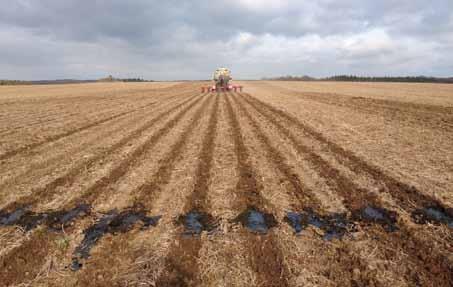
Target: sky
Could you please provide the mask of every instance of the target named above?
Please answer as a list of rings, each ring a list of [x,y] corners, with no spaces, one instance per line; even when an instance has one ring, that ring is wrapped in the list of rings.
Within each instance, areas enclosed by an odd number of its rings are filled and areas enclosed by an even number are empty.
[[[352,74],[364,76],[391,76],[404,75],[453,76],[453,0],[341,0],[228,0],[159,1],[146,0],[0,0],[0,79],[40,80],[45,79],[97,79],[111,74],[116,77],[138,77],[157,80],[208,79],[217,67],[225,66],[232,70],[233,78],[248,79],[286,75],[306,75],[321,77],[342,74]]]

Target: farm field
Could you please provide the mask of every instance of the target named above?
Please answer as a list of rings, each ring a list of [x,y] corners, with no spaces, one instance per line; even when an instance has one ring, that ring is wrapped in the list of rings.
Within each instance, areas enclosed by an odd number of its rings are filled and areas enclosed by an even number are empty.
[[[453,85],[427,84],[243,81],[244,92],[218,93],[201,93],[201,82],[80,84],[74,85],[0,87],[0,282],[5,286],[453,286]]]

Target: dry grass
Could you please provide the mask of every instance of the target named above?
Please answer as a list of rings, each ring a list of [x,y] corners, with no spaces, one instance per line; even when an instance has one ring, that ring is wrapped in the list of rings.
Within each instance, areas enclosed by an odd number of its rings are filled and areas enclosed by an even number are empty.
[[[375,83],[327,82],[293,82],[271,81],[266,83],[279,87],[286,88],[297,91],[324,93],[339,94],[351,96],[358,96],[376,99],[380,99],[432,105],[437,105],[449,107],[453,107],[453,85],[449,84],[408,83]]]
[[[50,209],[65,210],[81,200],[90,204],[93,212],[59,231],[52,231],[44,225],[29,232],[13,226],[0,228],[0,265],[15,267],[0,270],[0,278],[12,286],[156,286],[160,283],[179,283],[191,286],[269,286],[271,281],[290,286],[409,286],[447,282],[451,256],[443,256],[451,251],[451,230],[445,226],[416,224],[411,217],[411,210],[424,206],[420,200],[423,196],[453,207],[451,174],[453,170],[451,115],[446,107],[451,106],[450,85],[338,83],[248,82],[243,84],[249,94],[199,95],[199,83],[105,83],[81,85],[0,87],[0,103],[6,107],[0,119],[2,154],[21,145],[28,148],[4,156],[0,168],[0,204],[9,210],[25,201],[34,212],[46,212]],[[112,209],[124,210],[139,202],[148,215],[163,215],[158,225],[142,231],[140,222],[124,232],[108,233],[97,241],[80,271],[72,272],[68,268],[75,250],[85,237],[84,232]],[[340,211],[357,225],[343,239],[323,240],[324,230],[310,226],[297,236],[285,220],[288,211],[299,211],[309,207],[324,215]],[[182,237],[183,226],[176,219],[188,211],[197,197],[191,196],[198,182],[203,182],[203,210],[219,220],[219,230],[192,238]],[[382,226],[351,219],[357,203],[364,205],[376,204],[397,214],[399,230],[393,233],[386,232]],[[233,221],[246,207],[246,203],[272,214],[279,223],[265,235],[252,234],[240,224]],[[207,150],[204,142],[215,97],[220,97],[212,164],[197,172]],[[95,121],[127,110],[131,113],[100,123]],[[27,258],[34,246],[42,246],[38,258]],[[77,130],[94,121],[96,125]],[[414,186],[410,194],[404,186]],[[45,121],[52,113],[54,121]],[[264,108],[266,104],[280,111]]]
[[[113,83],[101,83],[79,84],[49,85],[35,85],[13,86],[0,86],[0,100],[20,100],[38,98],[66,97],[77,96],[110,95],[134,92],[145,92],[151,90],[156,90],[168,88],[180,84],[177,82],[161,82],[139,83],[131,83],[115,82]]]

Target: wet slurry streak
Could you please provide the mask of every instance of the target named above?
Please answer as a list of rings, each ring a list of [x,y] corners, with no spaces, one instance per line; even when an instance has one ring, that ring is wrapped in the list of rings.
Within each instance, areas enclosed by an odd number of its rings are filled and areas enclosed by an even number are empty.
[[[439,225],[443,224],[447,226],[453,230],[453,217],[449,215],[449,214],[443,207],[437,206],[429,206],[419,209],[417,209],[410,215],[417,224],[425,224],[430,223]]]
[[[105,190],[110,184],[115,183],[130,170],[131,167],[151,148],[163,137],[171,131],[192,108],[202,100],[202,97],[201,97],[194,101],[187,106],[155,133],[145,141],[145,143],[140,146],[131,153],[130,152],[125,160],[124,160],[107,175],[99,180],[92,186],[83,192],[83,201],[92,201],[101,194],[98,190]],[[141,202],[137,202],[136,205],[142,204]],[[79,201],[82,199],[78,198],[75,200]]]
[[[138,222],[142,222],[142,226],[145,228],[156,225],[160,217],[147,217],[143,209],[131,208],[122,212],[112,211],[96,223],[85,230],[85,236],[81,243],[74,252],[74,256],[73,261],[70,267],[72,270],[77,271],[82,267],[82,262],[88,260],[90,251],[99,241],[106,234],[113,234],[124,233],[130,230]],[[139,197],[133,206],[143,206],[150,210],[151,204],[149,196],[142,193],[153,192],[145,187],[156,186],[162,187],[167,184],[174,166],[176,158],[181,154],[187,140],[188,135],[193,132],[208,104],[210,100],[205,100],[192,119],[190,124],[181,136],[177,143],[173,147],[165,159],[163,164],[153,178],[153,184],[145,185],[138,189]],[[194,104],[200,102],[197,99]],[[194,106],[192,105],[189,109]]]
[[[45,227],[33,233],[30,239],[28,239],[20,245],[0,258],[0,280],[2,286],[8,286],[33,279],[42,269],[49,254],[49,250],[55,250],[58,254],[58,239],[66,237],[66,232],[70,232],[74,231],[74,225],[75,221],[90,214],[90,206],[82,204],[70,209],[66,210],[37,213],[25,208],[19,208],[8,213],[0,212],[0,226],[16,226],[20,227],[25,231],[30,231],[41,226]]]
[[[262,186],[260,184],[256,179],[255,172],[249,161],[249,154],[244,142],[240,125],[236,114],[233,110],[229,97],[226,97],[227,108],[227,112],[232,129],[233,135],[233,140],[238,163],[239,180],[236,187],[236,191],[240,197],[241,201],[236,201],[236,209],[240,210],[244,210],[252,206],[257,206],[262,207],[268,204],[261,195]]]
[[[39,119],[41,123],[53,121],[61,121],[62,117],[61,110],[68,107],[68,100],[75,104],[82,107],[86,107],[86,109],[89,114],[84,113],[87,118],[91,118],[100,113],[105,114],[113,112],[119,107],[123,105],[125,101],[128,101],[131,97],[135,97],[134,93],[126,92],[127,96],[119,98],[117,97],[112,100],[102,100],[96,99],[96,96],[90,97],[82,96],[84,97],[74,97],[63,100],[63,104],[56,105],[50,109],[41,110],[33,113],[27,113],[27,117],[31,119]],[[38,123],[26,123],[22,126],[10,127],[6,130],[0,132],[1,133],[8,131],[8,133],[13,133],[19,129],[17,128],[28,128]],[[73,116],[82,115],[82,112],[72,113],[64,114],[63,119],[69,119],[73,118],[76,119],[78,118]],[[161,92],[161,93],[151,95],[153,99],[164,99],[160,96],[165,96],[168,92]],[[139,100],[147,99],[147,96],[141,95],[149,91],[144,90],[138,92],[141,96],[136,99]],[[22,117],[9,118],[9,122],[19,122]],[[164,100],[168,101],[179,95],[172,95],[174,96],[165,97]],[[36,104],[45,104],[46,101],[39,100]],[[195,90],[191,89],[190,93],[193,94]],[[91,109],[96,106],[98,109]],[[19,114],[23,115],[23,110]],[[55,117],[51,119],[47,119],[50,117]]]
[[[243,102],[239,102],[236,95],[233,98],[236,104],[252,126],[257,137],[264,146],[267,152],[267,156],[270,162],[274,164],[277,170],[281,172],[285,178],[290,184],[289,194],[296,199],[292,204],[293,210],[307,210],[307,218],[311,219],[308,223],[314,226],[324,233],[323,238],[328,241],[336,238],[340,239],[353,228],[353,224],[346,220],[345,216],[337,214],[331,215],[326,215],[322,216],[317,214],[325,213],[322,209],[322,205],[311,190],[301,183],[297,175],[293,170],[286,162],[284,155],[277,149],[273,145],[268,137],[258,123],[245,108]],[[339,252],[339,257],[334,259],[346,263],[338,265],[338,269],[344,269],[339,273],[347,274],[352,278],[351,270],[348,268],[351,266],[350,262],[354,262],[354,266],[365,266],[362,261],[353,259],[348,249],[346,252]],[[299,233],[298,229],[302,229],[303,214],[299,214],[295,212],[289,212],[284,220],[289,223],[295,230],[297,235]],[[318,213],[311,210],[315,209]]]
[[[61,176],[55,179],[42,188],[36,189],[29,195],[23,197],[4,208],[4,210],[12,210],[21,206],[34,204],[38,200],[42,202],[51,198],[56,192],[59,187],[72,184],[76,181],[78,176],[86,170],[91,168],[100,160],[124,146],[160,121],[166,116],[188,103],[191,102],[188,106],[182,109],[179,113],[154,135],[132,153],[113,171],[108,175],[99,180],[90,188],[83,193],[91,194],[104,187],[114,180],[118,178],[128,170],[128,166],[138,157],[146,151],[171,129],[190,109],[203,98],[196,95],[189,98],[166,111],[160,113],[155,117],[133,132],[108,148],[104,152],[97,155],[85,162],[80,163]],[[194,101],[192,100],[198,98]]]
[[[202,232],[207,231],[205,232],[211,232],[216,230],[218,226],[218,220],[208,213],[194,210],[179,216],[176,221],[177,224],[183,226],[184,228],[182,235],[183,238],[196,237],[200,236]]]
[[[93,94],[78,96],[67,96],[61,97],[61,96],[46,98],[47,99],[30,98],[22,100],[12,100],[8,102],[0,103],[0,105],[7,105],[9,106],[14,105],[20,108],[14,110],[15,115],[23,115],[23,106],[33,105],[33,107],[37,105],[42,109],[45,108],[47,109],[38,112],[34,111],[30,116],[32,117],[43,112],[51,112],[59,109],[69,103],[73,104],[77,103],[84,104],[91,107],[101,105],[108,106],[112,103],[119,101],[131,99],[141,99],[146,98],[145,94],[152,93],[152,97],[163,96],[178,89],[179,92],[185,91],[189,91],[193,94],[198,88],[194,89],[193,85],[185,83],[163,88],[136,89],[126,90],[120,90],[113,92],[107,92],[101,95]],[[48,109],[52,107],[56,109]]]
[[[357,174],[366,176],[371,178],[376,182],[383,182],[388,190],[381,190],[381,192],[386,192],[390,194],[406,212],[411,213],[414,209],[414,204],[419,208],[427,206],[437,206],[443,208],[447,212],[449,216],[453,216],[453,209],[449,209],[443,206],[437,199],[422,193],[413,186],[404,183],[386,174],[378,167],[367,162],[356,155],[324,137],[321,133],[308,126],[295,117],[256,98],[244,92],[242,98],[256,109],[262,114],[267,114],[267,118],[272,117],[275,124],[282,125],[275,119],[275,115],[283,119],[291,125],[300,129],[309,136],[327,146],[340,163],[346,166],[352,171]],[[271,112],[274,116],[268,116]]]
[[[26,268],[9,268],[12,270],[28,270],[29,275],[38,274],[41,266],[51,250],[56,249],[52,242],[55,241],[55,236],[49,235],[42,236],[42,233],[33,233],[31,237],[22,244],[10,252],[4,260],[4,262],[10,266],[20,264],[20,258],[33,251],[36,255],[29,259]],[[87,196],[78,197],[66,206],[70,206],[78,202],[90,202],[94,201],[99,193],[103,191],[104,187],[108,186],[108,183],[115,181],[131,167],[136,158],[130,156],[133,154],[138,157],[138,153],[132,152],[120,165],[125,169],[116,169],[116,172],[111,172],[106,178],[102,178],[95,183],[96,189],[89,189],[83,192]],[[166,124],[168,130],[174,126],[188,111],[204,98],[197,95],[183,102],[192,102],[175,116],[177,119],[174,118]],[[9,272],[4,276],[7,276],[11,282],[16,282],[19,280],[24,280],[20,275],[13,272]],[[166,168],[161,167],[159,175],[163,175],[163,170],[170,170],[167,165],[174,160],[171,156],[165,161]],[[140,154],[145,152],[147,148],[142,145],[138,149],[140,150]],[[206,105],[206,100],[197,113],[201,116],[201,112]],[[140,200],[133,206],[140,206]],[[157,141],[159,139],[154,137],[153,141]],[[161,132],[161,137],[165,134]],[[175,106],[172,110],[176,110]],[[36,198],[32,198],[33,200],[37,200]],[[76,176],[72,179],[75,180]],[[195,97],[195,101],[192,101]],[[14,210],[10,208],[9,210]]]
[[[29,151],[45,144],[53,142],[91,128],[108,122],[120,117],[124,116],[143,109],[154,104],[155,103],[149,103],[141,107],[137,108],[124,112],[119,113],[83,126],[77,128],[66,132],[49,137],[43,141],[29,144],[24,146],[7,152],[0,155],[0,160],[4,160],[12,157],[20,153],[24,152]]]
[[[191,118],[189,124],[164,156],[160,163],[158,170],[144,183],[130,193],[135,196],[132,206],[141,206],[147,210],[152,210],[155,198],[161,193],[163,188],[170,182],[172,174],[175,169],[175,165],[177,164],[177,160],[181,155],[188,141],[189,137],[201,120],[202,117],[211,101],[211,98],[201,97],[203,101],[200,107],[199,106]],[[92,282],[92,280],[97,280],[96,269],[87,269],[80,275],[79,280],[82,282]],[[106,249],[110,256],[102,256],[97,260],[97,264],[105,258],[116,256],[118,250]],[[109,264],[107,261],[105,265]]]
[[[41,111],[34,114],[34,115],[28,113],[26,117],[23,116],[9,119],[10,122],[19,122],[20,124],[13,126],[8,126],[7,128],[0,131],[0,135],[5,136],[20,131],[20,129],[28,128],[45,123],[56,121],[59,121],[73,119],[77,120],[77,116],[81,114],[81,112],[75,113],[62,113],[61,111],[50,114],[45,111]],[[106,115],[108,116],[111,112],[116,110],[121,107],[121,103],[115,105],[117,106],[102,107],[97,109],[87,110],[85,114],[87,118],[92,118],[95,116],[102,117]],[[30,122],[23,122],[24,117],[30,119]],[[41,113],[45,113],[44,115]]]
[[[99,132],[86,134],[86,139],[77,144],[73,145],[69,150],[63,151],[65,144],[58,145],[52,155],[44,159],[41,157],[31,159],[25,167],[20,169],[20,172],[16,172],[1,184],[0,185],[0,190],[7,189],[16,185],[24,180],[25,175],[27,179],[46,174],[52,173],[57,168],[63,166],[67,163],[71,163],[75,160],[82,159],[81,154],[88,152],[96,148],[96,146],[105,148],[105,144],[101,143],[111,135],[120,135],[120,139],[111,142],[113,144],[121,139],[121,135],[133,125],[138,122],[146,121],[149,116],[153,114],[148,111],[140,115],[139,115],[128,118],[123,121],[118,121]],[[94,153],[88,158],[83,157],[83,161],[90,163],[90,157],[97,155]]]
[[[354,210],[352,213],[352,218],[357,221],[364,223],[370,223],[382,225],[385,231],[390,232],[398,231],[397,222],[398,216],[396,212],[390,211],[384,208],[373,206],[367,206],[363,208],[358,210]]]
[[[270,139],[264,133],[262,129],[258,124],[257,121],[252,118],[250,114],[237,99],[235,95],[233,99],[241,111],[245,116],[252,126],[257,137],[263,144],[267,152],[267,156],[268,158],[284,176],[286,180],[290,183],[292,188],[291,195],[297,199],[297,202],[292,202],[292,207],[296,210],[301,210],[307,207],[314,208],[318,210],[321,208],[321,204],[314,194],[315,193],[302,183],[297,175],[292,168],[292,167],[287,164],[283,154],[273,146]]]
[[[241,97],[278,128],[283,134],[289,138],[297,149],[302,153],[310,156],[309,160],[313,163],[321,175],[326,178],[329,185],[331,187],[344,197],[346,206],[349,204],[350,210],[362,210],[368,206],[377,207],[383,204],[373,195],[368,194],[366,190],[361,189],[354,184],[351,180],[341,175],[337,170],[332,167],[318,155],[312,152],[312,150],[300,143],[294,136],[287,127],[283,125],[276,119],[275,115],[279,116],[285,119],[291,119],[290,125],[295,125],[304,129],[304,125],[296,119],[277,109],[269,105],[265,104],[251,96]],[[436,270],[439,264],[448,273],[450,268],[445,269],[449,264],[443,255],[431,255],[432,252],[426,251],[433,248],[414,238],[406,228],[402,228],[402,236],[404,240],[395,238],[397,245],[402,245],[403,248],[409,249],[408,253],[417,260],[417,258],[424,258],[427,256],[422,254],[429,254],[433,257],[430,260],[438,263],[436,264],[427,264],[426,268]],[[335,156],[340,157],[339,161],[343,163],[348,162],[348,159],[344,159],[341,154],[334,152]],[[412,248],[413,245],[418,245],[422,248]],[[375,220],[376,223],[382,223],[382,221]],[[317,137],[313,137],[317,140],[322,141]],[[310,135],[318,132],[313,131]],[[365,165],[365,172],[368,170]],[[409,238],[410,242],[405,243]],[[357,170],[351,169],[355,172]],[[434,267],[429,266],[434,265]]]
[[[199,270],[197,261],[199,256],[199,252],[202,247],[202,243],[199,236],[204,232],[211,232],[217,229],[218,224],[218,220],[208,213],[209,209],[209,202],[207,195],[209,188],[210,173],[212,166],[217,130],[219,106],[219,95],[215,95],[215,102],[210,115],[208,127],[203,139],[196,171],[194,188],[190,194],[183,209],[185,213],[177,219],[176,223],[184,227],[183,233],[178,235],[175,244],[171,245],[170,249],[165,259],[165,269],[156,280],[157,286],[185,286],[192,285],[196,282],[201,283],[198,279]]]
[[[12,134],[19,131],[21,129],[27,129],[33,126],[40,125],[46,123],[58,121],[62,122],[64,120],[76,121],[80,115],[84,116],[87,118],[99,117],[103,117],[107,116],[113,112],[120,108],[124,105],[124,100],[119,100],[111,104],[115,105],[110,105],[106,107],[100,107],[95,105],[91,106],[87,110],[77,112],[65,113],[61,113],[61,111],[55,112],[51,114],[45,111],[38,112],[35,116],[28,114],[28,118],[32,118],[34,120],[31,122],[23,122],[18,119],[11,119],[11,121],[18,121],[22,124],[12,127],[11,126],[4,130],[0,131],[0,134],[4,135],[7,134]],[[148,107],[152,105],[156,104],[156,102],[152,102],[143,107]],[[68,108],[63,106],[62,108]],[[96,106],[98,108],[92,108]]]
[[[290,130],[270,115],[264,112],[250,101],[249,98],[241,97],[247,103],[270,122],[284,135],[289,139],[297,151],[307,157],[308,161],[313,164],[317,172],[326,180],[326,184],[335,190],[340,192],[341,195],[345,195],[347,199],[344,203],[348,209],[359,209],[366,205],[369,202],[374,202],[378,199],[373,195],[369,194],[364,190],[363,190],[348,178],[341,174],[339,170],[332,166],[318,154],[317,154],[310,148],[302,144]],[[357,193],[357,191],[361,193],[361,196],[356,197],[352,196],[353,193]],[[259,128],[255,121],[255,127],[258,131]],[[264,140],[270,141],[262,136]]]
[[[354,231],[355,226],[354,223],[348,220],[345,214],[337,213],[326,215],[321,215],[317,213],[310,209],[306,209],[306,210],[300,213],[294,212],[288,212],[284,220],[294,229],[297,235],[310,225],[320,229],[324,232],[323,239],[327,241],[334,239],[340,239],[352,231]]]
[[[52,116],[56,120],[60,120],[62,115],[67,119],[73,116],[81,115],[85,114],[87,118],[91,118],[95,115],[105,114],[110,111],[110,113],[114,112],[117,108],[122,106],[131,99],[135,102],[145,101],[151,98],[146,93],[152,92],[151,97],[153,100],[158,99],[167,101],[175,97],[174,93],[176,89],[171,91],[155,93],[153,89],[148,90],[136,91],[120,91],[116,93],[126,94],[125,96],[119,97],[111,95],[101,97],[93,95],[89,96],[67,97],[58,97],[57,103],[52,104],[52,100],[35,99],[34,101],[26,100],[22,102],[16,102],[20,109],[12,112],[8,112],[8,116],[1,122],[18,122],[22,123],[24,128],[28,128],[35,120],[46,121]],[[76,112],[66,113],[62,114],[62,110],[65,111],[73,105],[75,105],[80,108]],[[178,93],[190,90],[186,89],[179,89]],[[196,93],[192,87],[190,94]],[[24,118],[33,122],[23,122]],[[23,111],[29,110],[25,117]],[[8,126],[8,129],[14,129],[15,127]],[[169,97],[162,97],[169,94],[171,92]]]
[[[169,183],[173,170],[174,170],[177,158],[182,154],[183,150],[187,143],[189,137],[193,132],[195,128],[199,123],[203,115],[211,101],[211,98],[209,98],[203,102],[200,108],[198,108],[191,120],[189,126],[187,127],[162,161],[162,163],[159,167],[158,171],[153,176],[151,180],[146,182],[137,188],[132,194],[136,194],[134,205],[144,205],[151,209],[154,199],[154,197],[160,193],[162,188]]]
[[[320,229],[324,232],[323,239],[328,241],[334,239],[340,239],[344,236],[357,231],[356,226],[358,225],[371,224],[379,224],[388,232],[394,232],[398,230],[397,224],[397,213],[382,208],[371,206],[366,206],[366,207],[352,211],[351,217],[344,213],[335,213],[322,215],[307,207],[303,212],[288,212],[284,220],[294,229],[295,234],[299,234],[310,225]]]
[[[164,158],[157,172],[153,175],[151,179],[140,186],[130,194],[136,195],[134,202],[132,206],[141,206],[147,210],[152,210],[153,199],[169,181],[177,159],[180,155],[187,142],[187,139],[201,119],[201,118],[209,103],[209,100],[204,100],[200,107],[198,108],[190,122],[189,126],[185,130],[174,145],[171,148]],[[91,243],[90,248],[97,243],[98,239],[95,232],[93,236],[96,238],[94,241],[90,240]],[[172,127],[180,120],[181,116],[170,126]],[[93,226],[86,230],[97,230]],[[74,267],[77,271],[77,261],[76,259]],[[92,270],[89,270],[84,276],[88,276]],[[109,224],[109,217],[106,217],[105,221]],[[194,106],[191,105],[186,112]],[[194,104],[199,102],[201,98],[194,103]],[[114,250],[110,250],[110,252],[115,252]],[[83,258],[81,255],[77,258]],[[105,226],[105,222],[101,226]]]
[[[444,130],[453,128],[452,121],[453,120],[451,110],[447,107],[442,107],[431,105],[411,103],[406,103],[395,101],[380,99],[376,99],[361,97],[354,97],[333,93],[309,92],[300,92],[280,87],[278,89],[285,90],[284,94],[304,98],[312,101],[356,110],[367,113],[389,117],[399,121],[413,121],[415,120],[424,125],[429,125],[430,128],[440,128]],[[269,87],[275,87],[271,85]]]
[[[414,281],[418,281],[419,274],[425,277],[427,281],[436,282],[441,285],[447,282],[453,282],[453,266],[448,258],[443,254],[438,252],[434,252],[433,247],[413,236],[408,228],[404,225],[397,227],[396,224],[397,219],[395,214],[391,214],[382,208],[382,203],[376,196],[371,194],[366,190],[360,188],[351,180],[343,175],[336,169],[309,148],[305,146],[294,136],[290,130],[276,119],[276,115],[287,119],[291,118],[286,113],[267,105],[249,95],[242,98],[259,113],[278,128],[280,132],[290,139],[294,146],[298,151],[306,156],[307,160],[313,164],[316,170],[326,181],[326,182],[332,189],[343,197],[345,206],[349,209],[354,216],[356,220],[362,223],[372,223],[372,225],[367,227],[367,231],[380,239],[380,243],[387,247],[392,247],[393,250],[403,250],[414,263],[418,270]],[[356,156],[346,154],[350,158],[345,158],[334,149],[333,152],[343,164],[350,162],[349,159]],[[385,232],[394,231],[398,232],[382,233],[379,229],[373,228],[375,224],[381,224]],[[290,124],[300,125],[304,130],[304,125],[296,119],[292,119]],[[313,136],[316,140],[321,141],[317,136]],[[365,172],[369,168],[365,164]],[[310,135],[318,132],[312,131]]]
[[[240,223],[249,230],[253,233],[260,234],[267,234],[271,228],[279,226],[275,218],[272,214],[263,212],[254,207],[250,206],[233,220],[234,223]]]
[[[267,226],[266,218],[260,215],[265,206],[270,206],[260,194],[263,187],[257,180],[255,171],[250,163],[248,150],[244,142],[243,135],[236,113],[234,111],[228,95],[226,99],[228,120],[232,129],[234,146],[237,157],[237,168],[239,176],[235,191],[238,198],[234,204],[234,209],[242,213],[247,213],[245,222],[246,226],[253,222],[257,223],[260,227],[261,231],[266,231],[273,226]],[[245,233],[244,243],[247,245],[248,255],[251,267],[258,277],[258,286],[288,286],[288,278],[289,271],[285,265],[284,257],[272,232],[266,234],[257,235],[252,233]],[[247,211],[256,211],[257,213],[251,213]]]
[[[154,116],[156,114],[155,109],[161,109],[166,106],[169,106],[173,104],[177,104],[180,100],[178,98],[184,99],[183,97],[188,98],[183,94],[176,94],[168,98],[173,98],[175,97],[179,100],[174,100],[167,102],[162,102],[164,101],[157,102],[156,106],[151,109],[144,109],[142,113],[138,114],[137,113],[132,116],[123,118],[117,119],[113,122],[107,127],[106,132],[111,127],[121,127],[132,123],[134,119],[141,117],[140,124],[142,121],[146,124],[150,116]],[[25,174],[28,171],[35,171],[35,169],[42,170],[43,166],[44,167],[48,168],[46,161],[38,161],[29,165],[27,170],[23,170],[21,174],[16,175],[12,177],[0,184],[0,189],[5,188],[21,179],[21,175]],[[84,144],[80,145],[75,145],[76,150],[79,151],[85,150],[86,146]],[[90,131],[84,131],[83,133],[86,135],[93,135],[97,132],[94,130]],[[57,161],[62,157],[51,157],[50,162]],[[33,159],[35,152],[30,155]],[[38,153],[43,150],[41,147],[40,151],[36,151]],[[87,164],[91,163],[88,159]],[[64,142],[57,143],[59,145]],[[116,134],[114,130],[112,133]],[[96,134],[102,134],[101,132]]]
[[[117,178],[121,175],[119,171],[125,172],[126,167],[130,165],[132,159],[141,155],[149,145],[155,142],[167,131],[173,127],[176,122],[192,107],[202,98],[199,98],[183,110],[178,115],[156,134],[141,146],[133,153],[129,155],[129,160],[125,160],[120,166],[120,167],[112,171],[109,176],[101,179],[91,188],[84,192],[89,193],[92,189],[97,191],[101,188],[103,184],[110,182],[115,178]],[[19,202],[15,202],[8,207],[1,211],[0,210],[0,215],[5,214],[15,214],[20,213],[24,210],[21,206],[26,205],[28,200],[23,199]],[[46,189],[42,190],[34,191],[33,195],[33,199],[42,199],[41,193],[45,192],[49,192],[52,190]],[[126,144],[126,141],[122,141],[111,148],[115,149],[121,145]],[[59,182],[65,180],[63,177]],[[127,140],[131,139],[127,136]],[[137,132],[143,131],[141,129]],[[188,101],[184,101],[182,104]],[[176,107],[172,108],[176,110]],[[132,134],[136,136],[136,133]],[[68,181],[70,179],[65,179]],[[193,99],[191,98],[189,101]]]
[[[43,224],[53,230],[57,231],[69,225],[75,220],[90,214],[90,206],[86,204],[81,204],[69,210],[53,211],[45,212],[41,213],[37,213],[22,207],[10,212],[6,212],[0,211],[0,226],[19,226],[25,231],[29,231]]]
[[[106,234],[112,234],[125,233],[129,231],[139,222],[141,222],[141,230],[144,230],[152,226],[156,226],[161,216],[157,216],[149,217],[144,210],[137,210],[132,209],[119,212],[115,210],[109,212],[101,218],[93,225],[88,228],[84,231],[84,237],[81,243],[76,248],[73,254],[73,258],[70,267],[71,271],[77,271],[81,269],[83,265],[81,262],[89,258],[91,250],[98,241]]]
[[[56,249],[54,243],[57,238],[49,233],[45,232],[34,232],[31,238],[8,254],[0,263],[7,268],[8,272],[0,272],[0,282],[10,282],[10,284],[22,282],[27,279],[31,279],[38,274],[46,259],[50,252]],[[102,220],[85,230],[85,237],[81,244],[75,252],[73,263],[70,267],[76,270],[80,269],[80,263],[86,260],[92,247],[107,233],[118,234],[122,229],[125,232],[131,229],[136,222],[142,222],[143,226],[154,226],[148,222],[156,222],[158,218],[152,217],[144,217],[143,209],[131,208],[124,212],[113,212]],[[209,101],[204,101],[192,120],[190,125],[184,133],[178,143],[173,146],[171,151],[165,159],[163,164],[153,179],[155,185],[162,185],[167,183],[172,170],[173,170],[176,158],[180,155],[188,136],[193,130],[200,119]],[[147,208],[151,206],[151,202],[146,200],[139,200],[132,206],[143,206]],[[199,98],[190,106],[186,112],[190,109],[203,98]],[[30,278],[25,278],[20,275],[26,271]],[[140,189],[141,192],[151,192],[150,190]],[[150,199],[142,194],[141,199]],[[95,195],[89,199],[95,200]],[[33,254],[30,258],[27,254]],[[121,227],[120,229],[116,228],[117,225]],[[88,274],[93,270],[88,270]],[[130,226],[125,229],[124,226]],[[23,266],[25,260],[26,266]]]
[[[369,203],[375,206],[381,205],[379,199],[375,196],[371,194],[366,190],[360,188],[352,181],[348,178],[342,175],[338,170],[333,167],[319,155],[315,153],[308,147],[301,144],[288,128],[283,125],[270,115],[266,113],[251,101],[250,102],[251,96],[243,99],[248,103],[265,117],[279,129],[284,135],[290,139],[299,152],[308,155],[309,159],[315,166],[317,170],[323,177],[327,179],[327,184],[342,194],[346,199],[346,203],[348,208],[353,210],[366,208]],[[447,212],[443,207],[438,207],[448,216]],[[370,206],[366,211],[372,211]],[[375,222],[382,222],[378,220]]]
[[[0,136],[7,136],[18,132],[22,129],[30,128],[34,126],[41,126],[44,124],[59,121],[67,120],[72,118],[76,118],[76,116],[80,115],[80,113],[76,113],[60,114],[57,113],[56,115],[47,115],[44,117],[36,117],[37,121],[29,123],[27,123],[13,127],[8,127],[8,128],[1,131],[0,132]],[[94,112],[93,114],[99,114],[95,112]],[[43,119],[38,119],[41,118]]]
[[[214,107],[210,115],[208,128],[203,140],[201,151],[198,157],[199,159],[196,174],[196,179],[193,191],[192,191],[188,200],[184,208],[185,211],[194,210],[204,211],[209,204],[207,197],[209,187],[210,173],[212,167],[215,144],[215,140],[217,135],[217,130],[219,107],[219,95],[216,95]]]

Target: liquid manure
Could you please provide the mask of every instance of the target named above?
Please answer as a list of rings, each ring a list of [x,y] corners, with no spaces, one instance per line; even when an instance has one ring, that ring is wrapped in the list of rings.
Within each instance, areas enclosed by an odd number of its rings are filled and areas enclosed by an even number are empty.
[[[115,210],[111,211],[106,214],[93,225],[88,228],[84,231],[84,237],[79,246],[77,246],[73,254],[73,258],[70,267],[71,271],[78,271],[83,265],[80,261],[90,257],[90,251],[105,234],[110,234],[125,233],[129,231],[140,221],[142,225],[140,230],[144,230],[152,226],[156,226],[161,217],[161,216],[148,217],[144,211],[140,210],[135,210],[129,209],[119,213]]]

